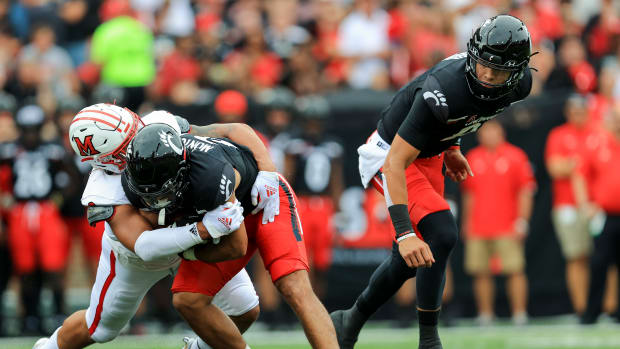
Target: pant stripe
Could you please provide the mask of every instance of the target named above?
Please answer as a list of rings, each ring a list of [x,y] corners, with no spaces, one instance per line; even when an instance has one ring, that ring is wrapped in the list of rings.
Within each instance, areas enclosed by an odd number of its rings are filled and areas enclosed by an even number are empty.
[[[298,241],[302,241],[302,234],[298,217],[296,206],[292,192],[289,188],[288,185],[284,179],[280,177],[279,184],[286,194],[289,202],[289,206],[291,213],[291,220],[292,228],[297,242]]]
[[[110,273],[106,279],[100,294],[99,300],[93,322],[89,328],[89,334],[92,336],[96,329],[100,321],[101,317],[102,310],[105,297],[111,283],[115,276],[115,256],[113,251],[110,251]]]

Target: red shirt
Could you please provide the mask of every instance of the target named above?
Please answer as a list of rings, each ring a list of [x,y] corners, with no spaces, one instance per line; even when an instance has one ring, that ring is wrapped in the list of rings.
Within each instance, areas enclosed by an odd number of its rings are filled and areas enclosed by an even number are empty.
[[[584,158],[579,169],[580,173],[587,179],[588,184],[593,201],[601,207],[605,212],[616,215],[620,214],[620,181],[618,175],[620,172],[620,140],[611,134],[607,133],[599,147],[592,152],[589,156]]]
[[[548,161],[553,157],[560,157],[567,158],[576,157],[579,162],[600,145],[601,135],[600,130],[593,128],[586,128],[580,129],[569,123],[566,123],[553,129],[548,136],[545,153],[545,160]],[[570,178],[552,180],[553,207],[561,205],[575,205],[575,199]]]
[[[196,59],[190,56],[185,55],[177,51],[175,51],[164,59],[162,66],[158,74],[156,86],[157,86],[157,93],[163,96],[168,96],[173,85],[179,81],[197,81],[199,78],[201,73],[201,69],[200,65]]]
[[[526,154],[519,148],[504,141],[493,152],[481,146],[474,148],[467,154],[467,158],[474,175],[463,182],[462,186],[464,190],[472,196],[473,202],[470,213],[468,230],[472,236],[482,238],[495,238],[513,234],[515,221],[518,217],[518,196],[521,190],[528,188],[534,189],[536,184],[530,164]]]

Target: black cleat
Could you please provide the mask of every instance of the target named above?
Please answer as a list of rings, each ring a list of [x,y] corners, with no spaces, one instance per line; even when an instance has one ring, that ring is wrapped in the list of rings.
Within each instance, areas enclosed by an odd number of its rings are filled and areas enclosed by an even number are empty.
[[[352,330],[346,320],[348,317],[346,316],[347,310],[338,310],[331,313],[330,312],[330,316],[334,325],[339,345],[341,349],[353,349],[356,342],[357,342],[358,336],[359,331]],[[354,332],[353,334],[350,332]]]
[[[418,349],[443,349],[437,330],[437,326],[432,326],[420,325],[420,338],[419,345]]]
[[[420,343],[418,349],[443,349],[443,347],[440,341],[438,341],[434,343]]]

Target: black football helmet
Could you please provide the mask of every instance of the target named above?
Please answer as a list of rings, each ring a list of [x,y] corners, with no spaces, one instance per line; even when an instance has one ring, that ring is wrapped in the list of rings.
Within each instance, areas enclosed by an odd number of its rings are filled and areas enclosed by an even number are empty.
[[[182,197],[189,184],[187,180],[188,166],[186,150],[179,134],[169,125],[161,123],[147,125],[139,130],[129,145],[127,151],[127,167],[123,174],[126,178],[127,184],[131,192],[139,196],[147,207],[152,210],[171,209]]]
[[[531,40],[530,35],[524,23],[517,18],[509,15],[498,15],[487,20],[475,31],[467,45],[466,77],[471,92],[478,98],[485,100],[494,100],[505,96],[515,88],[527,69],[531,55]],[[489,84],[478,79],[476,72],[476,63],[495,69],[511,72],[508,78],[503,84]]]

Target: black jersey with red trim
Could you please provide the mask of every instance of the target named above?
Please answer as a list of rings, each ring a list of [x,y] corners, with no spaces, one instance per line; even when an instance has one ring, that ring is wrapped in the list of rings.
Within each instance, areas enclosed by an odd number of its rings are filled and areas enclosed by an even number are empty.
[[[453,145],[460,144],[461,136],[478,130],[483,123],[494,118],[507,107],[529,95],[532,84],[531,72],[527,68],[523,77],[512,92],[496,100],[483,100],[474,96],[469,88],[465,73],[466,53],[460,53],[445,59],[400,89],[383,112],[377,126],[378,133],[386,141],[391,143],[397,134],[410,144],[420,150],[420,158],[433,156],[439,154]]]
[[[212,210],[225,203],[230,197],[234,190],[235,196],[241,203],[244,208],[244,215],[250,214],[253,208],[251,201],[250,191],[258,173],[258,167],[251,151],[246,147],[237,144],[225,138],[215,138],[195,136],[190,134],[182,134],[181,138],[186,148],[189,167],[188,175],[186,179],[189,183],[181,201],[173,210],[176,216],[181,216],[185,218],[185,223],[193,217],[197,220],[201,218],[199,214]],[[130,202],[136,207],[145,208],[144,204],[137,195],[131,192],[128,188],[125,175],[122,179],[123,188]],[[235,191],[236,178],[234,170],[240,172],[241,180]]]

